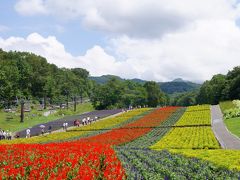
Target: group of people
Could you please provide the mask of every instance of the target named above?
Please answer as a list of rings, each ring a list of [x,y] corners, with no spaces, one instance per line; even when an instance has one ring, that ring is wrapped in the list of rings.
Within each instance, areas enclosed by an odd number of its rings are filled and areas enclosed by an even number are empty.
[[[31,136],[31,129],[29,128],[27,129],[26,130],[26,138],[30,138]],[[40,126],[41,130],[41,135],[44,135],[45,131],[45,126],[41,125],[43,126]],[[48,131],[47,131],[50,135],[52,131],[52,126],[51,125],[48,127]]]
[[[96,115],[94,118],[86,117],[88,118],[84,118],[82,119],[82,123],[83,127],[85,125],[91,124],[93,122],[97,121],[98,117]]]
[[[9,130],[5,131],[1,129],[0,130],[0,140],[6,140],[4,139],[9,140],[13,139],[12,138],[12,132],[8,131]]]
[[[67,131],[68,126],[68,122],[64,122],[63,125],[63,130]]]
[[[84,125],[92,124],[90,123],[97,121],[98,117],[96,116],[93,118],[88,117],[81,119],[83,120],[77,120],[79,119],[74,120],[74,126],[78,126],[79,127],[81,123],[84,127]],[[31,129],[29,128],[27,129],[26,130],[26,138],[30,138],[31,136]],[[62,126],[63,128],[63,130],[67,131],[68,126],[68,122],[64,122]],[[43,125],[39,126],[41,127],[41,134],[44,135],[45,131],[45,126]],[[48,133],[51,133],[52,132],[52,128],[51,124],[48,128]],[[1,136],[1,132],[0,134]]]

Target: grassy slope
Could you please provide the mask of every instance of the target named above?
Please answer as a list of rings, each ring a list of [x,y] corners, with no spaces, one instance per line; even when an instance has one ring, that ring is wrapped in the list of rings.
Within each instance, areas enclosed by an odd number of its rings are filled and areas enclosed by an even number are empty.
[[[229,131],[230,131],[235,135],[239,137],[240,137],[240,117],[236,118],[226,119],[224,121]]]
[[[235,135],[239,137],[240,137],[240,116],[239,118],[235,118],[225,119],[224,121],[229,131]],[[222,111],[223,113],[226,110],[234,108],[236,108],[236,106],[231,102],[233,101],[227,101],[223,102],[219,102],[221,103],[219,104]]]
[[[61,113],[57,113],[50,115],[47,117],[38,114],[44,113],[42,112],[38,112],[37,110],[33,110],[29,113],[25,113],[24,123],[20,123],[20,114],[18,113],[6,113],[2,111],[0,111],[0,128],[5,129],[3,130],[18,131],[34,125],[51,121],[55,120],[62,117]],[[89,103],[84,103],[86,104],[79,104],[77,107],[77,111],[75,112],[71,110],[66,111],[66,110],[62,112],[67,116],[69,115],[80,114],[86,112],[92,111],[94,110],[93,106]],[[10,117],[14,118],[12,119],[7,120],[6,116]]]
[[[220,102],[219,104],[222,111],[223,112],[226,110],[233,108],[235,108],[235,105],[231,102],[233,101],[223,101],[225,102]]]

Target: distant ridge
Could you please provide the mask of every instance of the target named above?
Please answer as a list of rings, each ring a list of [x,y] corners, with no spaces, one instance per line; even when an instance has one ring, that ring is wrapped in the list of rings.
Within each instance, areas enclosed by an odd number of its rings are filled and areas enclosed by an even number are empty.
[[[187,82],[181,78],[177,78],[172,81],[173,82]]]
[[[181,78],[177,78],[172,81],[168,82],[158,82],[159,85],[162,91],[168,94],[180,93],[187,92],[199,89],[201,86],[201,84],[199,84],[192,82],[184,80]],[[99,84],[103,84],[110,80],[111,78],[115,78],[121,81],[124,81],[129,80],[138,83],[143,84],[147,81],[146,80],[138,79],[139,78],[129,79],[124,79],[118,76],[112,75],[102,75],[104,76],[95,77],[93,76],[89,78]]]

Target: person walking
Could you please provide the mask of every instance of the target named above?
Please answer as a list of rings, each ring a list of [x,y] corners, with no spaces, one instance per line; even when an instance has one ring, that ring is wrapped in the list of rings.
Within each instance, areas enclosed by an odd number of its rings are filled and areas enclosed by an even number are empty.
[[[43,127],[42,129],[41,127],[41,134],[44,135],[44,131],[45,132]]]
[[[28,128],[26,131],[26,138],[30,138],[30,134],[31,130]]]
[[[48,128],[49,135],[50,133],[51,135],[52,128],[51,124]]]
[[[8,140],[11,140],[12,138],[12,132],[10,130],[8,133]]]
[[[0,128],[0,140],[4,139],[3,138],[3,132]]]
[[[3,129],[3,139],[6,139],[7,135],[7,134]]]
[[[65,121],[63,124],[63,130],[65,130]]]
[[[65,124],[65,129],[67,132],[68,125],[67,121]]]

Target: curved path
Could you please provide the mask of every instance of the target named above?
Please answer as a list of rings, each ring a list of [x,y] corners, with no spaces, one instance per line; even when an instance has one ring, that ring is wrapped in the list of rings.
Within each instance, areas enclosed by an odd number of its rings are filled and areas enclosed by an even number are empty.
[[[212,128],[216,137],[218,140],[222,148],[227,149],[240,149],[240,139],[230,133],[226,127],[223,121],[223,116],[220,108],[219,105],[213,105],[215,106],[211,106],[212,125]]]
[[[98,110],[78,115],[70,116],[66,117],[56,120],[41,124],[36,125],[30,128],[31,132],[31,136],[36,136],[40,134],[41,132],[41,128],[38,126],[43,125],[45,126],[45,131],[47,131],[49,126],[52,126],[52,131],[58,130],[62,128],[64,122],[68,122],[68,127],[74,126],[74,121],[75,119],[79,119],[80,121],[84,118],[89,117],[91,118],[98,117],[98,119],[104,118],[108,116],[109,116],[122,112],[122,110],[120,109],[117,109],[113,110]],[[26,136],[26,129],[23,130],[18,132],[21,138]]]

